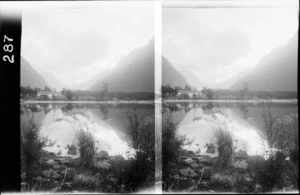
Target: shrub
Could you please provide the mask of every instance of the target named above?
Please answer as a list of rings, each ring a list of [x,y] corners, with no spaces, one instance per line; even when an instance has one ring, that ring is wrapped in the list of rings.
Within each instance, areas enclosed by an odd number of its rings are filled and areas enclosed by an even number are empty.
[[[94,162],[95,146],[95,141],[93,135],[87,130],[81,128],[75,130],[75,136],[77,140],[77,143],[79,148],[81,165],[85,167],[86,167],[90,168],[94,166]]]
[[[163,176],[162,174],[163,182],[163,188],[164,190],[168,190],[169,186],[169,179],[175,164],[178,163],[178,160],[182,150],[182,148],[185,144],[186,140],[185,136],[182,137],[177,135],[176,132],[177,128],[177,124],[174,124],[170,118],[166,119],[162,126],[162,166]]]
[[[232,134],[227,128],[226,123],[223,128],[219,123],[215,122],[216,125],[211,125],[212,128],[214,133],[214,137],[216,138],[216,143],[218,147],[218,158],[219,163],[222,167],[226,167],[227,166],[231,163],[231,159],[233,152],[233,139]]]
[[[40,136],[39,127],[34,122],[32,118],[27,122],[29,123],[23,123],[21,127],[21,151],[22,167],[26,172],[30,172],[33,165],[39,161],[41,155],[42,149],[45,145],[47,141],[47,137],[42,137]]]
[[[137,105],[135,104],[129,108],[126,112],[127,121],[128,121],[129,142],[135,151],[134,157],[131,161],[129,166],[127,166],[126,175],[126,186],[129,186],[130,191],[134,191],[139,188],[144,187],[154,186],[155,178],[155,140],[154,121],[153,117],[146,118],[142,115],[137,112]]]

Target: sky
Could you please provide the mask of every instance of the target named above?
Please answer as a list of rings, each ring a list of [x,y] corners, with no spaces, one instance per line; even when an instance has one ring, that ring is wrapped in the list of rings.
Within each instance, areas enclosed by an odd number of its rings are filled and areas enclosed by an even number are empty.
[[[110,2],[104,1],[92,6],[84,6],[60,7],[56,6],[52,7],[43,6],[43,8],[24,8],[22,12],[22,32],[21,55],[39,72],[49,72],[65,85],[65,87],[71,88],[87,81],[96,75],[112,68],[125,56],[135,49],[145,45],[154,35],[154,4],[150,2]]]
[[[209,87],[214,87],[223,88],[225,82],[237,75],[254,67],[261,58],[273,49],[279,46],[286,44],[289,40],[298,30],[298,8],[276,8],[164,8],[162,14],[162,53],[172,64],[178,70],[183,70],[190,71]]]

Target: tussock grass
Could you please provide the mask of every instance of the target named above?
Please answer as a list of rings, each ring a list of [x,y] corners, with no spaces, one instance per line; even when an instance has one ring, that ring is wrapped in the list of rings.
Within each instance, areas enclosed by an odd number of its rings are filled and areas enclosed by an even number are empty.
[[[81,164],[82,166],[91,168],[92,167],[94,166],[94,162],[95,146],[95,141],[93,136],[91,132],[85,130],[81,128],[75,130],[75,136],[77,140],[77,144],[79,148]]]
[[[219,164],[223,167],[224,167],[228,166],[231,162],[231,158],[233,153],[233,138],[232,134],[228,129],[226,123],[223,127],[220,123],[215,122],[214,125],[211,125],[212,130],[213,128],[214,137],[216,138],[216,142],[218,151]]]

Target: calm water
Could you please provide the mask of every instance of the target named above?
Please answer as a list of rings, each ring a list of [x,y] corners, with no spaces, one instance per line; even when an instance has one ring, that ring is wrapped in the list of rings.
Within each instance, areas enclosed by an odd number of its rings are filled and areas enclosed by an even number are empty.
[[[126,115],[126,113],[130,107],[136,106],[136,109],[140,116],[145,116],[145,120],[153,120],[154,112],[154,105],[148,104],[140,104],[136,105],[126,104],[119,104],[115,105],[111,104],[26,104],[27,107],[34,112],[21,112],[21,125],[28,122],[32,116],[34,121],[37,125],[40,125],[40,132],[41,136],[47,136],[51,141],[55,141],[55,145],[44,148],[48,151],[57,153],[61,151],[61,156],[69,156],[67,153],[67,145],[75,144],[76,142],[75,138],[74,125],[82,125],[85,129],[89,131],[94,135],[96,142],[96,148],[98,151],[105,150],[111,155],[121,155],[125,157],[132,151],[128,141],[129,140],[127,126],[128,128],[128,121]],[[74,157],[78,157],[78,153],[77,156],[71,156]]]
[[[207,154],[205,147],[206,143],[212,143],[216,140],[213,135],[212,125],[217,124],[224,126],[226,125],[227,129],[232,132],[234,140],[234,145],[237,151],[240,149],[247,151],[249,155],[262,155],[266,149],[269,149],[263,133],[262,104],[248,103],[166,103],[164,106],[163,121],[170,117],[173,122],[178,123],[177,135],[185,135],[188,139],[193,141],[190,145],[186,145],[185,149],[197,152],[200,148],[200,154]],[[297,104],[285,103],[272,103],[272,112],[278,113],[280,116],[284,116],[288,114],[298,114]]]

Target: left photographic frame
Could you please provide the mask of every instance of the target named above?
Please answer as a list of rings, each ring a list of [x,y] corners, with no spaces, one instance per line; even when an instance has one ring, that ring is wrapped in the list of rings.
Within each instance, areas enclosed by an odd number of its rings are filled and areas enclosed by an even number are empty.
[[[154,62],[154,3],[133,1],[105,2],[27,2],[23,3],[1,2],[0,7],[6,14],[1,20],[1,37],[6,41],[1,56],[6,64],[12,60],[9,54],[14,55],[13,68],[11,64],[5,65],[11,69],[11,80],[18,79],[8,85],[15,98],[15,112],[7,113],[6,117],[11,119],[11,126],[6,147],[17,143],[14,154],[9,153],[15,163],[8,165],[12,169],[19,169],[8,177],[9,173],[2,177],[10,178],[15,185],[7,189],[8,191],[65,193],[84,192],[114,193],[153,192],[155,184],[155,108],[154,99],[155,95]],[[19,31],[14,30],[15,35],[8,35],[6,30],[11,28],[16,25]],[[12,40],[20,41],[12,44]]]

